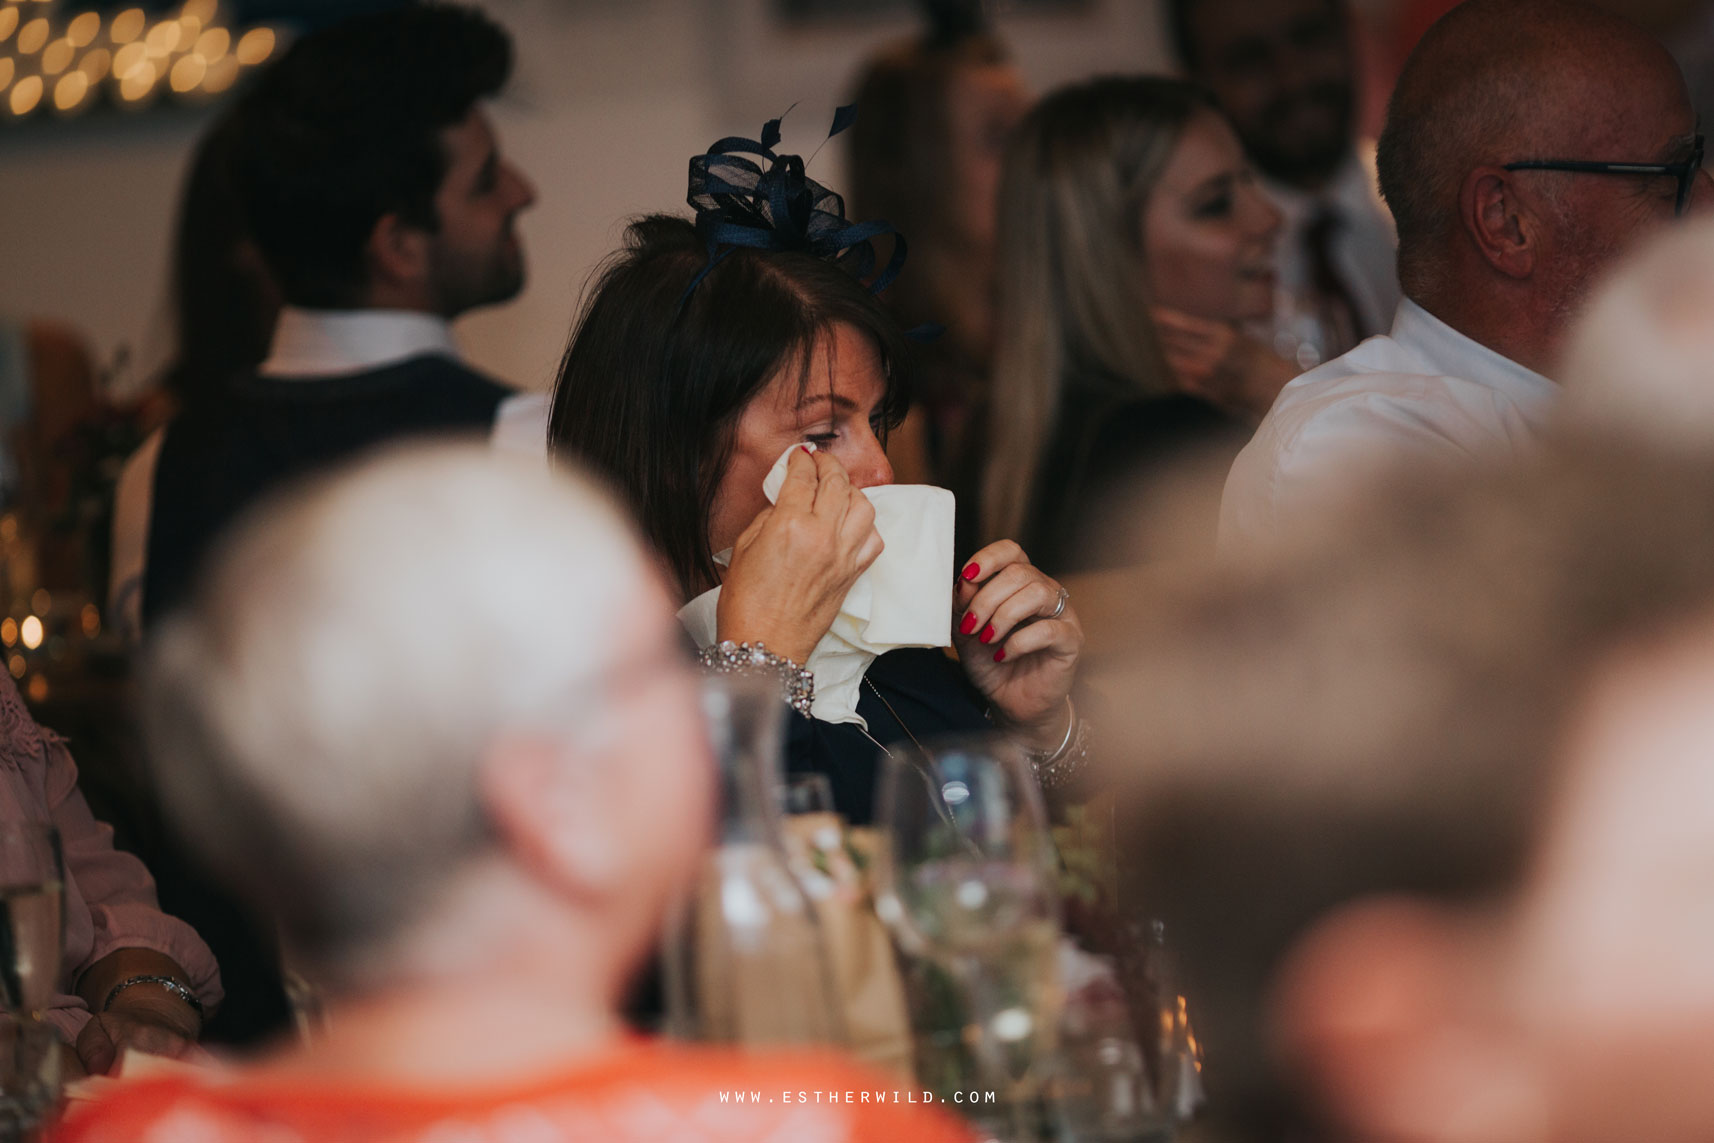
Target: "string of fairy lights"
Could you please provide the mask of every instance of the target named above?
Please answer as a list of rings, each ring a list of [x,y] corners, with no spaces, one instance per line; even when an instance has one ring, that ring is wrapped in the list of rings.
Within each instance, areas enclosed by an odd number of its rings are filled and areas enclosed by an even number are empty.
[[[62,13],[59,0],[0,0],[0,121],[16,121],[44,115],[76,116],[104,101],[124,109],[139,109],[164,98],[185,102],[204,102],[233,87],[244,70],[258,65],[274,55],[278,42],[274,29],[260,25],[237,32],[220,19],[219,0],[187,0],[175,10],[152,16],[137,6],[109,14],[93,11]]]

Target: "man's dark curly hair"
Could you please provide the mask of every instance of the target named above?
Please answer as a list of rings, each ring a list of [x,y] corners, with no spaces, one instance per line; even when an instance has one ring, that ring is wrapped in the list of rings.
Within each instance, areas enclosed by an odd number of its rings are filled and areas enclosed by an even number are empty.
[[[359,302],[368,283],[362,252],[379,219],[389,213],[432,232],[439,225],[433,202],[449,163],[439,133],[465,119],[479,100],[497,94],[511,72],[512,50],[509,34],[477,10],[452,4],[415,3],[346,21],[300,39],[260,79],[244,100],[247,127],[236,157],[237,182],[252,233],[288,304],[320,308],[347,308]]]

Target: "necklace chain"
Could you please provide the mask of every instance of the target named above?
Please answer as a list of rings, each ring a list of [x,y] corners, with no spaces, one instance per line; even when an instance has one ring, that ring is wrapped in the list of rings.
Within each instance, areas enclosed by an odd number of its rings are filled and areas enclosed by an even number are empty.
[[[922,744],[890,703],[872,681],[866,675],[863,680],[873,695],[880,701],[920,753],[924,751]],[[859,726],[861,732],[889,758],[894,758],[893,753],[867,730]]]

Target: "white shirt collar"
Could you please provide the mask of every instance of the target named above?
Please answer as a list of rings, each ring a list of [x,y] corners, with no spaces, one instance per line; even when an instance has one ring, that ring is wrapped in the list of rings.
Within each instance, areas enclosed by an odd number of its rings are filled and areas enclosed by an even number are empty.
[[[1508,358],[1451,327],[1406,297],[1399,304],[1391,333],[1392,340],[1403,349],[1421,359],[1424,365],[1421,373],[1459,378],[1513,393],[1524,392],[1550,398],[1558,391],[1552,380]]]
[[[343,310],[311,310],[287,306],[281,311],[267,358],[258,369],[263,376],[308,379],[350,374],[376,369],[422,355],[435,354],[457,359],[461,357],[446,320],[435,315],[416,311],[373,309]]]

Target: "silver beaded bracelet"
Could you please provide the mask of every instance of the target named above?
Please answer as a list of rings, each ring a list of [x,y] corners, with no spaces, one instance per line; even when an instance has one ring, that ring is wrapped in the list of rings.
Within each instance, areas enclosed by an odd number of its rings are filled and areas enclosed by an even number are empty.
[[[199,1018],[203,1016],[204,1010],[202,1003],[188,986],[169,976],[150,974],[143,974],[126,978],[114,985],[105,998],[101,1011],[105,1012],[109,1010],[120,993],[133,986],[144,984],[154,984],[162,987],[189,1005]]]
[[[1078,719],[1068,744],[1059,752],[1045,761],[1031,762],[1043,791],[1051,791],[1068,785],[1085,767],[1088,761],[1088,742],[1089,730],[1087,721]]]
[[[791,708],[804,717],[810,718],[815,686],[814,674],[806,668],[766,649],[762,643],[737,643],[727,640],[705,647],[698,656],[704,668],[714,673],[760,674],[778,676],[782,686],[784,699]]]
[[[1086,721],[1079,718],[1071,698],[1067,696],[1069,720],[1065,738],[1057,749],[1050,751],[1040,751],[1023,748],[1043,790],[1053,790],[1068,784],[1084,767],[1088,759],[1088,727]]]

